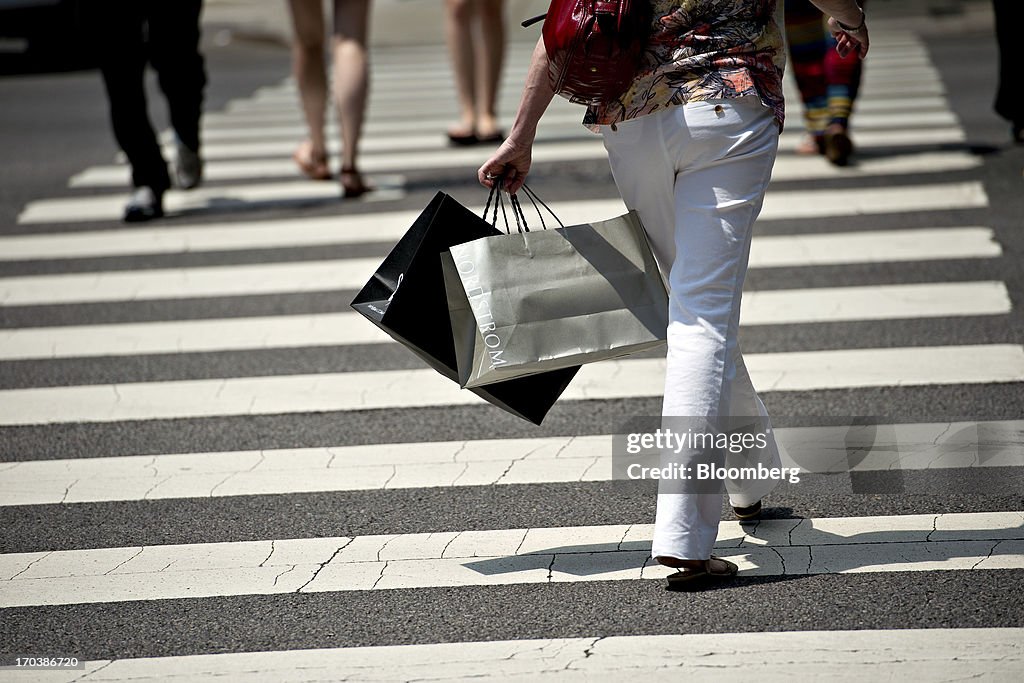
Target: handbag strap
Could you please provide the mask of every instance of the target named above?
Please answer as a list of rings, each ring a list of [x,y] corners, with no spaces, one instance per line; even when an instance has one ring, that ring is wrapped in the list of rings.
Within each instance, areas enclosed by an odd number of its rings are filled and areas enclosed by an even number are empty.
[[[536,23],[540,22],[546,19],[547,13],[539,15],[527,19],[521,22],[521,26],[525,28],[529,27]]]

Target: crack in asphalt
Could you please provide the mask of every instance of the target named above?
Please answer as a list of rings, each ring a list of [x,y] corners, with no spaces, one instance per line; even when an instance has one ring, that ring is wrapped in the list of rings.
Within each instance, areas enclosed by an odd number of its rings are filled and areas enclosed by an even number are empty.
[[[257,566],[262,568],[268,562],[275,552],[275,548],[276,540],[271,540],[271,549],[269,555]]]
[[[387,560],[382,567],[379,575],[372,586],[370,590],[374,590],[383,578],[386,570],[390,563],[390,560]]]
[[[26,567],[9,578],[7,581],[12,581],[19,576],[27,571],[33,566],[47,557],[53,554],[56,551],[50,551],[45,553],[45,554],[29,563]]]
[[[66,502],[67,498],[72,487],[79,483],[80,479],[77,479],[73,481],[66,487],[60,503],[63,504]]]
[[[997,547],[1005,541],[1003,540],[999,540],[991,547],[987,555],[972,566],[971,569],[976,569],[983,563],[992,557]]]
[[[94,670],[86,673],[79,677],[72,680],[70,683],[77,683],[78,681],[82,681],[91,676],[114,664],[117,660],[111,660]]]
[[[276,587],[278,582],[281,577],[290,572],[296,569],[297,564],[293,564],[286,570],[275,576],[272,587]]]
[[[355,537],[350,538],[340,547],[324,562],[317,568],[312,577],[295,591],[295,593],[299,593],[314,581],[322,570],[343,550],[355,540]]]
[[[439,559],[444,559],[444,556],[451,544],[463,534],[463,532],[459,531],[446,544],[439,556]]]
[[[106,572],[104,572],[104,575],[109,575],[132,560],[138,557],[144,550],[146,546],[142,546],[135,554],[130,557]]]
[[[554,553],[551,558],[551,562],[549,563],[548,570],[547,581],[549,584],[552,580],[553,572],[553,567],[555,563],[556,559],[558,555]]]

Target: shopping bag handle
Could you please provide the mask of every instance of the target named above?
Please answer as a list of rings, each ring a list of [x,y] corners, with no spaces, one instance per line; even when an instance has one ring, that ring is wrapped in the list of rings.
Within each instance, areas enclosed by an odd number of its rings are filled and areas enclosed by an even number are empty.
[[[499,176],[495,180],[490,190],[484,209],[482,217],[497,229],[497,213],[500,206],[504,220],[506,234],[511,234],[511,227],[501,191],[504,181],[504,176]],[[536,211],[543,229],[547,228],[542,207],[553,217],[560,227],[565,228],[564,224],[554,211],[527,185],[523,184],[522,189]],[[526,217],[518,198],[517,194],[509,194],[509,202],[518,233],[530,232],[530,230]],[[488,213],[491,213],[491,217],[488,221]]]
[[[538,202],[556,221],[561,228],[565,227],[561,220],[555,213],[528,185],[524,184],[522,188],[527,197],[531,202],[536,210],[543,229],[547,229],[543,213],[538,205]],[[525,215],[523,215],[523,220],[525,224]],[[518,199],[516,199],[516,204],[518,207]],[[522,213],[521,206],[519,211]],[[515,195],[512,196],[515,200]]]
[[[504,177],[500,176],[495,179],[484,208],[482,218],[497,229],[498,210],[500,205],[504,221],[506,234],[511,234],[511,227],[508,217],[508,213],[501,193]],[[513,193],[509,199],[515,224],[519,233],[529,232],[529,228],[517,197]],[[492,213],[489,220],[488,213]]]
[[[507,215],[500,191],[503,184],[503,176],[499,176],[495,180],[491,188],[481,217],[493,227],[497,228],[497,213],[500,204],[504,218],[507,234],[509,231],[509,224]],[[488,213],[491,212],[492,203],[493,201],[493,211],[489,220]]]

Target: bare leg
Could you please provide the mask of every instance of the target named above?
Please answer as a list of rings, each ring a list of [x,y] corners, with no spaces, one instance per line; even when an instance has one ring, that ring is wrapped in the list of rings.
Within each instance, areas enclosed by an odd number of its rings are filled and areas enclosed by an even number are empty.
[[[471,30],[473,17],[477,14],[475,0],[446,0],[446,36],[455,79],[460,111],[460,123],[449,128],[449,135],[453,137],[463,137],[472,136],[475,132],[477,122],[476,117],[474,73],[475,69]]]
[[[334,38],[333,42],[334,100],[337,108],[343,144],[341,181],[347,196],[359,195],[367,189],[356,169],[359,144],[368,96],[369,80],[369,62],[367,46],[369,11],[369,0],[334,0]]]
[[[484,138],[498,134],[499,130],[496,107],[505,47],[504,0],[476,0],[477,9],[480,25],[480,33],[474,43],[477,62],[480,66],[476,75],[476,91],[478,95],[476,102],[476,132],[479,137]]]
[[[305,173],[313,177],[329,177],[324,131],[327,94],[327,81],[324,54],[324,21],[320,0],[289,0],[294,30],[293,52],[293,71],[298,87],[302,106],[308,129],[308,140],[295,152],[295,159]]]

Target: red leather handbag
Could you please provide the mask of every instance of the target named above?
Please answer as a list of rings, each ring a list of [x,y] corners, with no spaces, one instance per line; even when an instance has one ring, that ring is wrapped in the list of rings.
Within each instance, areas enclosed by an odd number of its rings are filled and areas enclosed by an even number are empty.
[[[544,19],[543,37],[550,64],[549,75],[555,92],[575,103],[592,104],[609,101],[622,94],[633,80],[639,65],[650,28],[651,9],[649,0],[552,0],[547,13],[522,22],[525,27]]]

